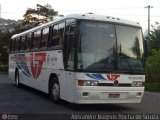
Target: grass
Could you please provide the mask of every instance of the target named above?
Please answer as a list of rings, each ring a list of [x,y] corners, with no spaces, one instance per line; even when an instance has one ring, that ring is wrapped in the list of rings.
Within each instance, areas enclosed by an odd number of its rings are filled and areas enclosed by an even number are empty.
[[[146,91],[159,92],[160,92],[160,83],[146,83],[145,88]]]

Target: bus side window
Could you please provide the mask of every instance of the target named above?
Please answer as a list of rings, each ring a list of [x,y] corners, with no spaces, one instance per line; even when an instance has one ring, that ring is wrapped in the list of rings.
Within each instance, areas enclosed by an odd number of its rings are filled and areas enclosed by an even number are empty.
[[[47,46],[48,42],[47,44],[49,36],[49,27],[45,28],[42,30],[42,33],[41,44],[40,44],[42,48]]]
[[[74,57],[75,49],[73,47],[74,37],[75,36],[71,35],[69,37],[68,52],[67,64],[67,68],[70,69],[74,69]]]
[[[26,49],[29,49],[27,50],[31,49],[32,43],[32,33],[28,33],[26,39]]]
[[[33,39],[32,45],[32,49],[39,48],[40,46],[41,32],[41,30],[37,30],[39,31],[35,31],[32,36],[32,41]]]
[[[21,39],[20,50],[25,50],[25,42],[26,36],[24,35],[20,37],[22,38]]]
[[[20,45],[20,37],[17,37],[16,39],[15,46],[15,50],[18,51],[19,51]]]
[[[70,26],[70,33],[73,33],[74,35],[75,29],[75,23],[72,23]]]
[[[10,41],[10,45],[9,46],[11,52],[12,50],[12,38]]]
[[[58,25],[54,25],[53,27],[51,41],[51,46],[55,46],[58,45]]]
[[[10,42],[10,51],[13,52],[14,50],[14,39],[11,39]]]
[[[64,34],[65,26],[65,22],[61,23],[59,25],[58,35],[59,39],[59,45],[62,45],[64,40]]]
[[[27,38],[27,33],[25,36],[24,48],[24,50],[26,50]]]
[[[64,45],[64,52],[65,66],[67,69],[74,69],[74,57],[75,51],[74,46],[73,42],[74,44],[74,40],[75,28],[76,24],[75,24],[76,22],[72,19],[68,19],[66,22],[65,38]]]

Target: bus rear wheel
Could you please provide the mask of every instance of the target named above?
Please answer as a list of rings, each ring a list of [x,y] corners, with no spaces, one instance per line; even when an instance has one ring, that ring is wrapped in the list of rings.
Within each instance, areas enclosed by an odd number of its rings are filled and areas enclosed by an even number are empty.
[[[52,100],[56,103],[60,103],[60,86],[58,82],[52,82],[50,88],[50,95]]]

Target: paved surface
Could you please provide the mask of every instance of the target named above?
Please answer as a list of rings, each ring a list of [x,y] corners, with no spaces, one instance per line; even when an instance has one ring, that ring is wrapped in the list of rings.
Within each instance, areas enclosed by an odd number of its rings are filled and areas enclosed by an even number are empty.
[[[46,94],[40,92],[27,87],[23,86],[23,88],[17,88],[14,84],[14,82],[9,79],[7,75],[0,75],[0,114],[4,113],[11,114],[13,113],[20,114],[66,114],[70,113],[71,114],[76,113],[74,114],[81,113],[90,113],[88,114],[97,113],[111,113],[109,114],[116,113],[144,113],[160,113],[160,93],[145,92],[142,102],[143,103],[137,104],[111,104],[91,105],[77,105],[71,104],[67,102],[62,102],[62,104],[54,104],[49,98]]]

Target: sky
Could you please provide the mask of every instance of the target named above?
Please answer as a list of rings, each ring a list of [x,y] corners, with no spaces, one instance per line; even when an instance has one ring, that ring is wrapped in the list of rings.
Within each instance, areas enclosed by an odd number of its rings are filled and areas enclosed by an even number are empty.
[[[160,0],[0,0],[1,8],[1,17],[7,19],[12,19],[16,20],[23,19],[23,15],[28,8],[36,8],[36,4],[42,4],[40,5],[50,4],[54,10],[58,11],[59,15],[65,15],[77,13],[87,13],[91,12],[97,14],[122,18],[124,19],[128,19],[140,23],[144,31],[148,26],[148,10],[144,7],[149,5],[153,6],[150,13],[151,15],[151,25],[155,25],[155,21],[160,23]]]

